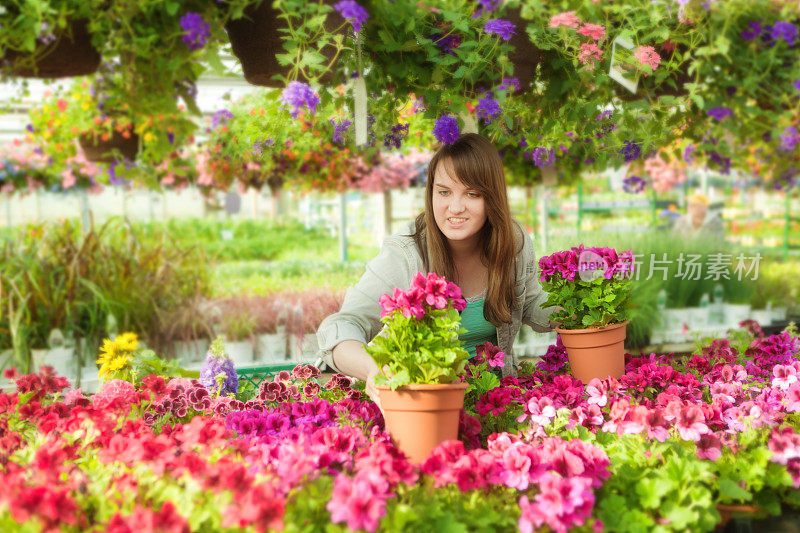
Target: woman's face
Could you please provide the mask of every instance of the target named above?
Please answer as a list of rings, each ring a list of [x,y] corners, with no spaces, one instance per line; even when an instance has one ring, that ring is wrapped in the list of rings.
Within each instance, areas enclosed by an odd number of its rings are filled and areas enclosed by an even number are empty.
[[[443,160],[437,166],[434,177],[432,205],[436,224],[449,241],[467,241],[477,237],[487,218],[484,199],[479,192],[468,188],[456,178],[452,165],[449,160]]]

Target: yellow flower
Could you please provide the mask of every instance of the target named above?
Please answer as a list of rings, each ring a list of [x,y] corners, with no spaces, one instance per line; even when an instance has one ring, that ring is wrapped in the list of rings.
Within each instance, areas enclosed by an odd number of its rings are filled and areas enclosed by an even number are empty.
[[[113,373],[126,367],[130,361],[128,354],[120,354],[113,358],[108,360],[103,364],[101,366],[99,370],[99,375],[105,382]]]
[[[144,136],[144,141],[149,142],[153,140],[155,138],[153,134],[149,132],[147,132]]]
[[[138,347],[138,338],[136,334],[131,332],[128,332],[116,337],[115,341],[120,348],[125,350],[129,352],[136,350]]]
[[[90,104],[86,102],[84,102],[81,106],[82,110],[88,110],[90,108]]]

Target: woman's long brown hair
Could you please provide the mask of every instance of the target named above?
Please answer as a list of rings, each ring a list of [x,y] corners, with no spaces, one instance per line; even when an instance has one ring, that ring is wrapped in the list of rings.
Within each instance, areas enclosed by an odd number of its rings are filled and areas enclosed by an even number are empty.
[[[425,211],[416,217],[414,238],[423,259],[425,268],[451,280],[455,280],[455,267],[447,239],[437,225],[433,213],[433,188],[435,174],[438,164],[450,165],[455,177],[467,187],[480,193],[485,203],[487,219],[479,234],[479,246],[481,250],[481,259],[488,264],[488,287],[484,308],[484,317],[495,326],[511,322],[511,313],[515,303],[514,287],[516,267],[515,235],[509,207],[503,165],[496,148],[485,138],[477,134],[463,134],[454,144],[442,146],[434,155],[429,165],[425,196]]]

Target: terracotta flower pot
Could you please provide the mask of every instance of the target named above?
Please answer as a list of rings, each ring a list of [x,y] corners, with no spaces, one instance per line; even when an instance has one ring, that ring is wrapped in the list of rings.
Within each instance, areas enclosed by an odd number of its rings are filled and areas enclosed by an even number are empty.
[[[101,56],[98,50],[92,45],[87,20],[81,19],[72,22],[68,30],[61,34],[54,43],[40,46],[32,56],[24,53],[10,50],[6,52],[3,58],[11,63],[10,75],[21,77],[46,78],[45,79],[87,75],[94,73],[100,65]]]
[[[717,525],[716,529],[720,530],[725,527],[732,518],[734,514],[754,515],[762,512],[762,509],[756,506],[749,505],[717,504],[716,508],[721,517],[721,521]]]
[[[562,342],[567,351],[571,369],[572,375],[586,384],[594,378],[605,379],[609,377],[620,378],[624,373],[624,341],[626,337],[626,326],[628,321],[601,328],[575,329],[571,330],[556,328],[561,337]]]
[[[119,132],[114,130],[110,138],[104,141],[99,136],[95,136],[91,134],[82,134],[79,138],[79,143],[87,159],[93,162],[111,163],[120,159],[113,154],[114,149],[118,150],[122,157],[132,161],[135,159],[138,152],[138,134],[132,133],[126,138]]]
[[[404,452],[413,463],[420,463],[426,460],[436,446],[447,440],[456,440],[458,436],[459,413],[463,406],[465,392],[469,384],[463,383],[451,384],[413,384],[401,387],[394,391],[387,387],[378,387],[380,400],[387,429],[398,448]]]

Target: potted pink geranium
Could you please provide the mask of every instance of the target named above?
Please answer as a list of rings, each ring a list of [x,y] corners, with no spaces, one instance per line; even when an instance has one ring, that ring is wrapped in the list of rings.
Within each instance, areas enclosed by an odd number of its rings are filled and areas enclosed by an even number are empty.
[[[634,269],[634,257],[631,251],[617,252],[614,248],[588,247],[580,246],[539,258],[540,281],[549,295],[546,305],[558,306],[558,310],[551,315],[551,320],[560,324],[557,330],[567,351],[573,375],[585,383],[594,378],[622,377],[624,370],[624,345],[631,288],[631,275]]]
[[[458,336],[461,331],[459,314],[466,306],[459,287],[434,273],[424,274],[417,272],[408,290],[395,289],[392,295],[384,294],[380,299],[384,329],[366,349],[383,373],[375,378],[387,429],[398,446],[414,463],[426,460],[433,449],[443,441],[457,439],[459,416],[468,384],[459,380],[464,374],[469,354],[462,346]]]

